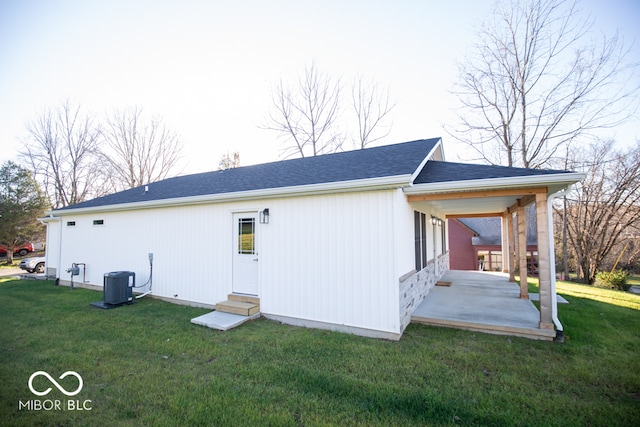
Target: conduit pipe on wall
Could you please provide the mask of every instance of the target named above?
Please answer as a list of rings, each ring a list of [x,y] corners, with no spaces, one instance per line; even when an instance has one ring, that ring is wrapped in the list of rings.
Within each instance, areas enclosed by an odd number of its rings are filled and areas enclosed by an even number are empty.
[[[552,319],[557,331],[555,341],[558,342],[564,342],[564,336],[563,327],[558,318],[556,284],[556,272],[555,253],[554,234],[553,211],[553,201],[558,198],[568,195],[571,189],[571,185],[565,189],[550,195],[547,200],[548,221],[549,233],[549,242],[550,260],[554,260],[550,264],[550,278],[552,301]]]
[[[138,287],[143,287],[149,284],[149,290],[146,292],[140,295],[136,296],[136,300],[142,298],[147,295],[152,293],[152,289],[153,269],[153,253],[149,253],[148,255],[149,261],[150,273],[149,278],[146,283]]]

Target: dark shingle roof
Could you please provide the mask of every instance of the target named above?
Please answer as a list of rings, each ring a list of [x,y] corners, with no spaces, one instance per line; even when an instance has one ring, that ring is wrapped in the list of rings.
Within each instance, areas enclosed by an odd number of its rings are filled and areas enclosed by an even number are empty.
[[[551,174],[570,173],[566,171],[532,169],[498,166],[456,163],[437,161],[429,161],[415,179],[413,184],[425,184],[443,182],[472,180],[498,178],[507,178],[524,176],[547,175]]]
[[[112,194],[60,209],[61,210],[104,206],[120,204],[229,193],[338,182],[413,174],[441,138],[434,138],[397,144],[312,157],[300,158],[225,170],[175,177],[149,184],[149,191],[145,195],[144,186]]]
[[[476,237],[481,237],[486,238],[490,236],[498,236],[498,240],[501,235],[501,218],[497,217],[490,217],[486,218],[458,218],[459,221],[479,235]]]
[[[498,217],[482,217],[478,218],[458,218],[459,221],[479,235],[472,237],[472,245],[478,245],[501,246],[502,220]],[[537,233],[535,205],[533,204],[525,208],[527,231],[527,245],[537,245]]]

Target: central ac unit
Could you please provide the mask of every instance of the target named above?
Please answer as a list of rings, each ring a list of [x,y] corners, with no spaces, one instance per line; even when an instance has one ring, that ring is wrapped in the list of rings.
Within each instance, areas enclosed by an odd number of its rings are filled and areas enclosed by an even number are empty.
[[[135,284],[135,273],[128,271],[117,271],[104,274],[103,293],[104,303],[111,305],[118,305],[127,303],[133,301],[132,291]]]

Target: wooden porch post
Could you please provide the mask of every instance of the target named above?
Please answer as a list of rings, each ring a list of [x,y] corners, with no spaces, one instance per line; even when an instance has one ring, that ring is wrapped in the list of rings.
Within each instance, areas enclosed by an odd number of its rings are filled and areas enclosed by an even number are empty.
[[[509,230],[508,223],[508,215],[505,211],[502,216],[502,252],[502,272],[505,273],[510,271],[509,265],[510,261],[510,255],[509,257],[510,249],[509,238],[511,234]]]
[[[551,288],[551,274],[550,263],[554,261],[550,254],[548,210],[547,197],[547,193],[536,193],[536,200],[537,241],[538,251],[538,267],[539,281],[540,303],[540,329],[553,329],[552,299]]]
[[[518,244],[518,252],[520,276],[520,298],[524,299],[528,299],[527,265],[527,242],[526,229],[525,206],[519,199],[517,209]]]
[[[516,250],[515,237],[513,223],[513,215],[510,209],[507,212],[507,224],[509,243],[509,253],[508,257],[509,263],[509,282],[515,282],[516,258]]]

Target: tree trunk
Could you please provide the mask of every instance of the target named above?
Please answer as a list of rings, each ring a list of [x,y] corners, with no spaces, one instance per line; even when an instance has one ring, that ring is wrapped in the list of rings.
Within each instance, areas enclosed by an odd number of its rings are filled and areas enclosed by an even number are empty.
[[[582,283],[587,284],[592,284],[593,282],[594,274],[592,274],[592,266],[590,261],[588,257],[584,257],[581,262],[580,267],[582,277],[581,279]]]

